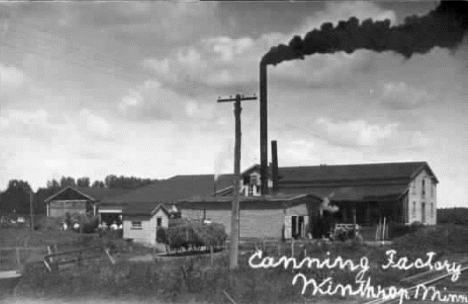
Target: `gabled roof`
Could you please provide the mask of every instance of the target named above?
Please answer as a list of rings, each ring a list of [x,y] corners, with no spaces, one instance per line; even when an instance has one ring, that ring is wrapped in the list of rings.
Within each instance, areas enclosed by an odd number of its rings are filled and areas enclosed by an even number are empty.
[[[105,198],[120,195],[126,193],[130,191],[129,189],[109,188],[97,188],[91,187],[85,188],[73,187],[69,186],[61,189],[51,196],[44,200],[46,203],[50,201],[64,193],[68,190],[73,191],[87,199],[98,202]]]
[[[432,171],[426,162],[401,162],[397,163],[386,163],[364,164],[336,165],[307,166],[293,167],[279,167],[279,183],[290,182],[316,182],[339,181],[368,180],[376,179],[380,180],[412,178],[424,169],[427,169],[432,176],[437,181]]]
[[[166,180],[161,180],[119,196],[106,199],[102,201],[103,203],[126,204],[130,204],[134,205],[142,203],[171,203],[182,199],[189,198],[198,195],[204,196],[207,195],[213,195],[215,187],[213,174],[209,174],[205,175],[181,175],[175,176]],[[220,175],[216,183],[216,190],[220,191],[232,185],[232,175]]]
[[[152,216],[157,213],[160,209],[168,216],[169,216],[169,212],[166,207],[162,204],[158,203],[151,203],[145,202],[143,203],[139,203],[124,207],[122,214],[125,215],[135,215],[148,216]]]

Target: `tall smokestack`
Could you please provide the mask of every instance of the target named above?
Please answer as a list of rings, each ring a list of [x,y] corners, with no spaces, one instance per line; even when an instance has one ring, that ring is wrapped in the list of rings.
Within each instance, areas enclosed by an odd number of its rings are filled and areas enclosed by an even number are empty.
[[[261,168],[260,172],[261,176],[261,195],[268,195],[268,136],[267,127],[268,123],[267,114],[267,65],[262,63],[260,65],[260,141],[261,163]]]
[[[442,1],[437,8],[422,17],[414,15],[406,18],[403,24],[390,27],[390,20],[378,21],[367,19],[361,23],[356,17],[352,17],[347,21],[340,21],[335,28],[331,22],[323,23],[320,29],[315,29],[306,34],[304,38],[296,36],[286,45],[282,44],[271,48],[269,52],[264,55],[261,62],[267,65],[276,65],[284,61],[303,59],[307,55],[333,53],[343,51],[351,53],[359,49],[365,49],[377,52],[392,51],[402,55],[406,58],[410,58],[414,54],[425,54],[435,47],[445,48],[454,50],[462,43],[468,32],[468,1]]]
[[[272,175],[273,189],[273,193],[277,193],[278,189],[278,165],[277,146],[277,141],[275,140],[271,142],[272,156]]]

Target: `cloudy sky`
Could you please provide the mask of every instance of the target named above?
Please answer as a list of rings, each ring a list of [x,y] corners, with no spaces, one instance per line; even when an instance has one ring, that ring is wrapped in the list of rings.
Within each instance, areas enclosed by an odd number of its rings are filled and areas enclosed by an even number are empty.
[[[165,178],[178,174],[230,172],[233,166],[234,127],[233,104],[215,102],[218,96],[258,93],[259,60],[273,45],[289,42],[293,35],[302,35],[328,21],[333,23],[354,16],[359,18],[390,19],[393,25],[402,23],[407,14],[425,14],[437,5],[431,2],[394,4],[366,1],[295,3],[263,2],[179,2],[158,2],[92,3],[65,2],[59,3],[0,3],[0,144],[1,156],[0,189],[5,189],[9,179],[17,178],[29,181],[34,189],[45,185],[47,180],[65,175],[101,179],[110,174],[157,178]],[[468,95],[468,47],[464,46],[454,52],[437,48],[425,55],[416,55],[407,60],[397,54],[360,51],[351,54],[313,55],[302,61],[289,61],[268,69],[269,140],[278,139],[279,166],[410,161],[427,161],[440,181],[438,194],[440,206],[467,206],[468,189],[468,128],[466,99]],[[245,101],[242,106],[242,168],[259,162],[259,101]]]

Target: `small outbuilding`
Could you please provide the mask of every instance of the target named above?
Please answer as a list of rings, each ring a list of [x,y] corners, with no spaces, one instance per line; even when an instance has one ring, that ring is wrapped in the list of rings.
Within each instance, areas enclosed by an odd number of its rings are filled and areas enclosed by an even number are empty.
[[[169,224],[169,212],[163,204],[155,203],[144,203],[140,203],[124,207],[123,212],[123,239],[130,239],[138,243],[154,245],[156,242],[157,229],[162,228],[167,228]]]

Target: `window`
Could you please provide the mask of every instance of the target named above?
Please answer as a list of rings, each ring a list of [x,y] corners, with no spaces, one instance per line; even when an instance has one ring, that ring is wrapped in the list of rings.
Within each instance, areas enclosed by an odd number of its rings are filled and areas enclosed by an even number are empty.
[[[431,203],[431,217],[434,217],[434,203]]]
[[[412,194],[416,194],[416,183],[414,180],[412,183]]]
[[[422,197],[425,197],[425,181],[423,178],[422,183]]]
[[[250,183],[253,185],[257,185],[258,181],[257,180],[257,175],[251,175],[251,178]]]
[[[249,185],[248,188],[248,196],[253,196],[254,192],[253,185]]]
[[[142,222],[140,221],[132,221],[131,231],[132,230],[142,230]]]
[[[430,187],[431,191],[431,197],[434,197],[434,188],[435,186],[432,182]]]
[[[157,227],[161,227],[162,225],[162,217],[157,217]]]
[[[413,206],[412,215],[414,217],[416,217],[416,202],[413,202]]]

